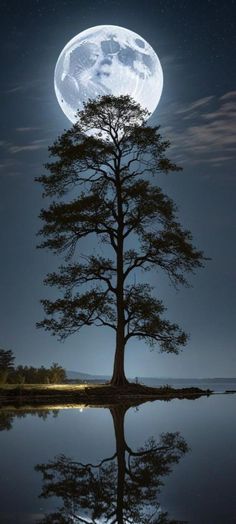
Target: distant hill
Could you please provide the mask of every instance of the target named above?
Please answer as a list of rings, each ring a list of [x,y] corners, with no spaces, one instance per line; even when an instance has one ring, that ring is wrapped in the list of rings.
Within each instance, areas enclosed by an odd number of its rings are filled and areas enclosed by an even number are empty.
[[[103,380],[105,381],[110,379],[110,376],[106,375],[94,375],[81,372],[73,371],[67,370],[69,371],[66,371],[67,378],[71,380],[96,380]]]

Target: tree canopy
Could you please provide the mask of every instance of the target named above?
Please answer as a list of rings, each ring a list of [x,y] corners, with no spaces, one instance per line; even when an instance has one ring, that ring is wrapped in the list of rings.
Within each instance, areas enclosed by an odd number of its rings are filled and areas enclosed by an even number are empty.
[[[187,335],[178,325],[167,320],[164,315],[165,309],[162,299],[154,297],[152,288],[140,278],[140,270],[146,272],[152,269],[166,273],[173,285],[187,285],[187,274],[202,266],[204,261],[203,253],[193,246],[191,233],[182,227],[177,218],[177,209],[172,199],[165,194],[158,183],[160,175],[181,169],[165,155],[171,143],[161,137],[159,126],[150,127],[146,121],[148,113],[128,96],[115,97],[108,95],[87,103],[83,110],[78,113],[78,122],[60,136],[49,149],[51,160],[46,166],[48,173],[36,179],[43,185],[44,196],[53,199],[48,208],[41,211],[43,226],[39,233],[43,239],[40,246],[65,257],[65,263],[60,266],[58,271],[48,275],[45,282],[50,286],[57,286],[62,294],[55,300],[42,300],[46,318],[37,324],[63,339],[77,332],[84,326],[105,326],[112,329],[116,336],[115,356],[112,383],[119,385],[127,383],[124,370],[124,353],[127,342],[134,337],[143,339],[152,346],[157,345],[162,352],[177,353],[187,341]],[[81,253],[81,241],[87,237],[91,237],[92,248],[90,253]],[[98,247],[105,243],[107,256]]]

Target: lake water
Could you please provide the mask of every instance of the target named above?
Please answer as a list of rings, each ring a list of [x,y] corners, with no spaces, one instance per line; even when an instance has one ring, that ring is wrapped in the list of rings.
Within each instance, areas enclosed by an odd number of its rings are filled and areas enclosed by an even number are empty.
[[[236,524],[235,474],[236,470],[236,395],[217,395],[196,400],[178,400],[149,402],[128,410],[121,406],[111,408],[74,408],[28,412],[18,411],[17,415],[11,410],[0,410],[0,524],[52,523],[57,524],[87,523],[100,524],[176,524],[182,522],[201,524]]]
[[[151,387],[159,387],[167,384],[175,388],[180,388],[197,387],[205,390],[208,389],[215,392],[219,392],[232,391],[232,390],[236,391],[236,378],[228,379],[223,378],[215,379],[178,379],[168,378],[164,379],[152,378],[147,378],[145,379],[141,379],[140,381]]]

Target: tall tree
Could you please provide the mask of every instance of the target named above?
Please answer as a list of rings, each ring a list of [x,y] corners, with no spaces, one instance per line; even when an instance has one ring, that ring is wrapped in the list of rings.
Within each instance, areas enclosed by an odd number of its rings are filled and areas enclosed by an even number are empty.
[[[150,285],[138,281],[139,270],[148,271],[152,268],[164,271],[174,285],[187,284],[186,274],[201,266],[204,260],[203,254],[193,246],[190,232],[182,228],[176,217],[176,206],[157,184],[158,175],[180,169],[165,156],[170,143],[162,139],[158,127],[149,127],[146,122],[148,113],[128,96],[104,96],[95,101],[89,101],[82,111],[78,113],[78,122],[69,130],[62,134],[49,149],[53,161],[45,165],[49,173],[35,179],[43,185],[44,195],[55,199],[47,209],[42,209],[40,217],[45,222],[40,232],[43,238],[40,247],[47,248],[57,254],[65,254],[66,263],[58,271],[47,276],[46,283],[59,288],[65,294],[56,300],[42,300],[47,317],[37,324],[63,339],[79,330],[86,325],[107,326],[116,332],[116,343],[112,385],[123,385],[127,383],[124,367],[125,346],[130,339],[137,336],[151,345],[157,344],[162,352],[177,353],[186,342],[187,336],[177,325],[163,318],[164,308],[163,302],[153,296]],[[79,249],[81,240],[90,236],[93,247],[91,254],[82,256]],[[94,254],[94,248],[100,244],[94,242],[94,234],[101,243],[107,244],[108,257],[103,256],[99,250]],[[137,281],[132,277],[135,272]]]
[[[0,349],[0,385],[4,385],[7,381],[8,380],[10,373],[11,375],[14,369],[14,363],[15,357],[13,354],[12,350],[10,350]]]
[[[13,354],[12,350],[8,350],[0,349],[0,370],[5,370],[10,371],[14,369],[14,363],[15,357]]]

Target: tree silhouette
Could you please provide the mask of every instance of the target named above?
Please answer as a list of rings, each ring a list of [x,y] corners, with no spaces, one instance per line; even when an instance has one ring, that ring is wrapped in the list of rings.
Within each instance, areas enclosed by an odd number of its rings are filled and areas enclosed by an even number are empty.
[[[13,368],[14,370],[14,363],[15,357],[13,354],[12,350],[8,350],[0,349],[0,370],[4,370],[11,371]]]
[[[47,384],[49,383],[56,384],[65,382],[66,378],[66,372],[63,367],[56,363],[52,363],[51,368],[46,368],[42,365],[39,369],[32,366],[26,366],[20,365],[13,369],[9,374],[8,378],[8,382],[12,384]]]
[[[12,371],[14,368],[14,364],[15,356],[14,356],[12,351],[10,350],[5,350],[0,348],[0,385],[2,385],[6,383],[9,375]]]
[[[107,326],[116,332],[116,343],[113,373],[111,382],[114,386],[127,384],[124,368],[124,353],[127,342],[134,337],[143,339],[152,346],[157,344],[161,351],[177,353],[186,342],[187,336],[176,323],[171,323],[163,317],[165,308],[162,301],[152,296],[152,288],[147,284],[139,282],[139,270],[148,271],[152,268],[165,272],[173,285],[186,284],[186,274],[203,265],[204,258],[202,253],[193,247],[190,232],[182,228],[177,219],[176,206],[157,184],[159,174],[181,169],[165,156],[170,143],[162,139],[158,127],[149,127],[146,122],[148,113],[128,96],[105,96],[89,102],[79,114],[79,120],[71,129],[63,133],[49,149],[53,161],[45,165],[49,173],[37,178],[44,188],[44,196],[59,199],[53,201],[48,209],[42,210],[40,217],[45,222],[40,232],[43,238],[40,247],[46,248],[57,254],[65,254],[67,264],[60,267],[58,271],[48,275],[45,282],[51,286],[57,286],[63,294],[62,298],[42,301],[47,318],[37,324],[63,339],[79,330],[85,325]],[[94,236],[107,246],[107,258],[93,248],[90,255],[81,255],[80,244],[82,239],[90,237],[95,249]],[[68,199],[70,190],[73,196]]]
[[[37,465],[35,469],[43,474],[43,486],[40,498],[59,497],[63,502],[63,506],[57,511],[46,516],[40,524],[62,524],[77,523],[97,524],[101,522],[112,524],[175,524],[179,521],[169,519],[167,513],[162,512],[156,497],[164,484],[163,477],[171,473],[172,468],[188,450],[188,446],[179,433],[162,433],[158,445],[152,437],[141,449],[134,451],[126,443],[124,431],[124,420],[127,407],[117,406],[110,409],[114,425],[116,444],[115,453],[110,457],[105,458],[98,464],[82,463],[61,455],[51,462]]]

